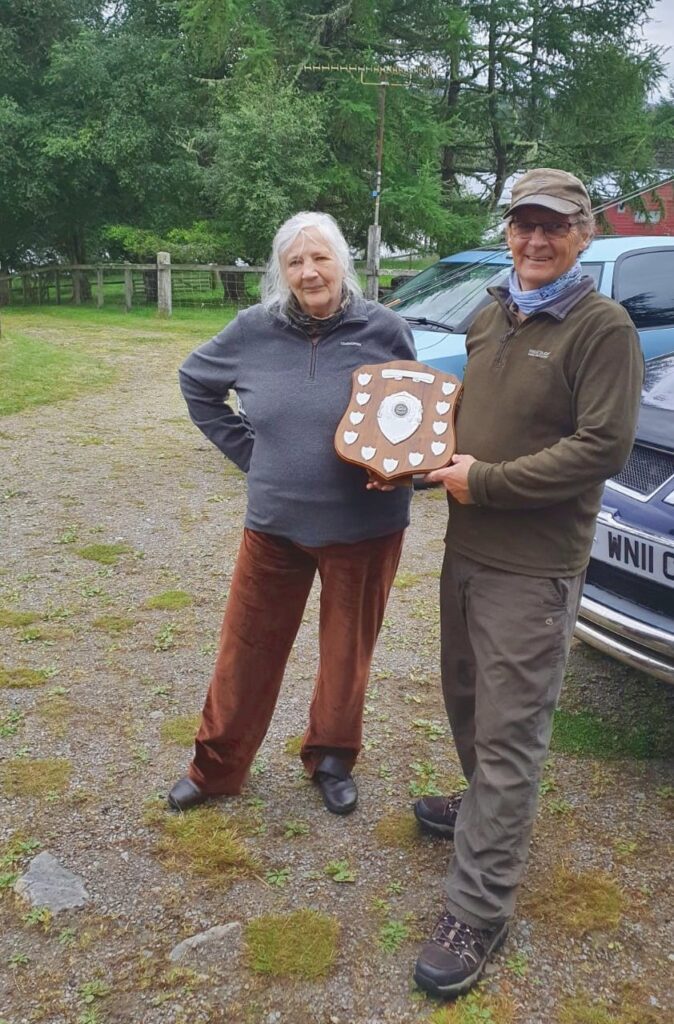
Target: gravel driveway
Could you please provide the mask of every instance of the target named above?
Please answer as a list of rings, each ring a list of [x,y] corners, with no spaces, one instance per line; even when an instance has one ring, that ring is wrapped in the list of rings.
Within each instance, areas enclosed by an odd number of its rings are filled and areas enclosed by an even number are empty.
[[[439,693],[436,595],[446,511],[438,491],[416,493],[412,524],[375,659],[366,710],[365,749],[358,764],[359,808],[345,820],[329,815],[299,766],[295,742],[304,727],[316,660],[316,592],[292,654],[277,712],[244,794],[188,821],[164,812],[162,798],[189,761],[189,738],[205,692],[243,518],[246,483],[190,425],[174,380],[179,359],[198,341],[161,327],[117,333],[112,349],[99,339],[101,358],[115,362],[117,381],[106,390],[0,420],[0,640],[0,1022],[191,1024],[399,1024],[418,1021],[496,1024],[665,1024],[674,1018],[672,844],[674,693],[576,644],[572,653],[562,705],[566,727],[590,734],[588,753],[551,753],[528,873],[511,935],[477,994],[447,1011],[415,990],[410,978],[416,947],[440,911],[448,844],[417,836],[409,809],[414,794],[461,784]],[[84,906],[50,915],[15,894],[14,883],[42,851],[80,878],[88,896]],[[256,954],[256,921],[278,931],[286,953],[300,943],[280,976],[274,952]],[[634,735],[637,724],[646,738],[642,756],[605,757],[591,746]],[[181,941],[224,924],[194,949],[169,955]],[[324,928],[303,960],[300,940],[315,923]]]

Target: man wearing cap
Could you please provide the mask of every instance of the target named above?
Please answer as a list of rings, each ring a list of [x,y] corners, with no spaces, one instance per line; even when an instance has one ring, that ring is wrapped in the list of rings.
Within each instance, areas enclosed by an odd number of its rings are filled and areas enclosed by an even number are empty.
[[[449,518],[440,594],[442,687],[450,725],[468,788],[462,795],[421,798],[413,808],[422,830],[455,841],[447,882],[447,907],[416,962],[415,981],[428,992],[447,998],[465,991],[478,980],[491,953],[504,942],[527,857],[543,768],[605,480],[623,468],[633,442],[644,365],[636,332],[624,308],[596,291],[592,278],[583,275],[577,257],[591,242],[593,227],[590,199],[581,181],[565,171],[542,168],[525,173],[515,185],[504,220],[514,266],[507,286],[489,290],[494,301],[479,313],[468,334],[463,398],[457,420],[457,453],[449,467],[428,474],[428,482],[441,482],[448,492]]]

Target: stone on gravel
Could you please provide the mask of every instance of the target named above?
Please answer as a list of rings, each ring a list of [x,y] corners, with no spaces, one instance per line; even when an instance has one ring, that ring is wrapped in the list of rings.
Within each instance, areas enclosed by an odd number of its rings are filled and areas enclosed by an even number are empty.
[[[200,958],[208,951],[212,951],[214,955],[220,956],[225,954],[229,957],[238,953],[241,945],[241,922],[235,921],[225,925],[215,926],[203,932],[199,933],[184,940],[174,947],[169,954],[171,962],[181,962],[187,959],[196,952]]]
[[[84,906],[90,898],[81,878],[70,871],[48,852],[42,852],[32,860],[26,873],[15,882],[14,890],[35,907],[45,907],[55,915],[61,911]]]

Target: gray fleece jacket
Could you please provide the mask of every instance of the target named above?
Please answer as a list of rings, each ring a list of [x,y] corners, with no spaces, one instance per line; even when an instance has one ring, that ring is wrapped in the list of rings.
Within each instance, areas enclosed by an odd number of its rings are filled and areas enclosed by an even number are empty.
[[[318,547],[334,543],[353,543],[405,529],[409,521],[410,488],[398,488],[391,492],[366,491],[366,471],[339,460],[334,450],[334,433],[351,395],[351,372],[364,364],[416,358],[412,334],[407,324],[394,312],[378,304],[357,298],[352,300],[338,326],[314,342],[304,332],[258,305],[243,311],[216,336],[189,355],[179,370],[180,385],[193,421],[219,450],[248,475],[248,503],[245,525],[252,530],[278,535],[305,546]],[[244,415],[235,411],[226,400],[230,389],[236,390]]]

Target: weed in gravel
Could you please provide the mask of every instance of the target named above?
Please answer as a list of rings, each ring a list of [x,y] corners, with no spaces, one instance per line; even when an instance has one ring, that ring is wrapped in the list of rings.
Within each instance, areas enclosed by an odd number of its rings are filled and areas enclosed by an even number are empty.
[[[97,999],[101,999],[106,997],[110,994],[111,990],[110,986],[101,979],[94,979],[91,981],[82,983],[79,987],[78,993],[83,1002],[87,1004],[91,1004]]]
[[[409,937],[409,928],[405,922],[398,920],[389,920],[380,927],[378,938],[378,944],[383,951],[389,953],[393,953],[397,951]]]
[[[283,823],[283,836],[286,838],[295,838],[305,836],[309,834],[310,830],[308,823],[296,820],[289,820]]]
[[[437,770],[431,762],[425,761],[416,761],[409,765],[415,778],[409,783],[409,795],[416,798],[426,795],[440,795],[441,791],[439,788],[437,778]]]
[[[287,739],[284,745],[284,750],[287,755],[295,757],[299,756],[303,738],[302,734],[294,736]]]
[[[69,760],[56,758],[48,759],[31,759],[20,757],[15,757],[4,762],[0,767],[0,789],[7,797],[28,797],[45,798],[63,793],[69,786],[71,772],[71,766]]]
[[[411,572],[399,572],[395,578],[393,585],[393,587],[401,590],[405,590],[418,584],[422,580],[422,576],[420,574]]]
[[[85,559],[97,562],[104,565],[112,566],[117,564],[121,555],[129,553],[131,549],[128,545],[122,543],[110,544],[104,544],[92,544],[76,549],[76,553],[81,557]]]
[[[173,623],[167,623],[159,630],[154,639],[154,650],[157,652],[163,652],[172,648],[176,642],[176,634],[178,630],[177,624]]]
[[[149,598],[145,601],[143,606],[148,609],[171,610],[179,610],[192,604],[192,596],[183,590],[169,590]]]
[[[48,724],[55,736],[62,737],[66,734],[68,722],[72,713],[72,709],[67,688],[61,686],[50,688],[45,696],[38,702],[36,710],[40,717]]]
[[[5,715],[0,718],[0,738],[6,738],[15,735],[24,723],[24,715],[19,709],[12,709]]]
[[[39,841],[35,839],[25,838],[22,833],[15,833],[9,841],[0,848],[0,891],[11,889],[18,877],[20,865],[38,849],[40,845]]]
[[[529,966],[529,959],[526,953],[522,951],[517,951],[506,959],[506,967],[516,976],[520,978],[525,977],[528,972]]]
[[[94,628],[108,633],[114,635],[118,635],[130,631],[136,624],[136,620],[132,618],[116,615],[105,615],[94,620],[92,624]]]
[[[305,909],[284,915],[266,915],[250,921],[245,929],[248,964],[251,969],[259,973],[283,977],[289,976],[313,979],[326,975],[336,960],[340,926],[336,918],[311,910]]]
[[[16,668],[6,668],[0,665],[0,688],[29,688],[41,686],[45,683],[50,676],[49,670],[39,670],[22,667]]]
[[[427,1024],[512,1024],[519,1019],[516,1007],[512,1001],[505,995],[496,995],[482,991],[478,988],[450,1005],[439,1008],[427,1019]]]
[[[597,930],[615,929],[619,923],[624,905],[623,894],[613,879],[605,873],[598,871],[574,872],[562,865],[542,880],[538,890],[524,894],[522,905],[531,916],[562,931],[580,935]]]
[[[56,543],[60,545],[65,545],[75,543],[78,539],[78,528],[74,525],[70,525],[60,534],[56,540]]]
[[[16,628],[26,626],[36,621],[39,617],[36,613],[30,612],[15,611],[10,609],[0,608],[0,628]]]
[[[338,883],[350,883],[355,882],[356,878],[355,872],[350,866],[348,860],[343,859],[329,862],[325,867],[325,873],[334,881]]]
[[[422,731],[428,740],[433,742],[442,737],[446,734],[446,729],[444,725],[438,721],[419,718],[415,718],[412,722],[413,727]]]
[[[199,726],[201,718],[201,714],[195,714],[191,715],[180,715],[165,719],[161,727],[161,736],[162,740],[176,744],[183,747],[189,748],[193,746],[195,735]]]
[[[418,843],[418,831],[415,819],[412,815],[406,812],[395,812],[380,818],[375,827],[375,833],[380,843],[384,846],[402,849],[410,849]]]
[[[218,808],[208,807],[194,810],[188,814],[170,815],[166,812],[161,823],[164,834],[158,844],[158,850],[164,865],[174,870],[187,868],[197,875],[217,878],[219,883],[232,881],[237,878],[256,874],[257,864],[243,843],[240,832],[225,819]]]
[[[280,868],[274,868],[267,871],[265,875],[265,881],[271,886],[279,888],[285,887],[289,880],[291,875],[291,870],[288,866]]]

